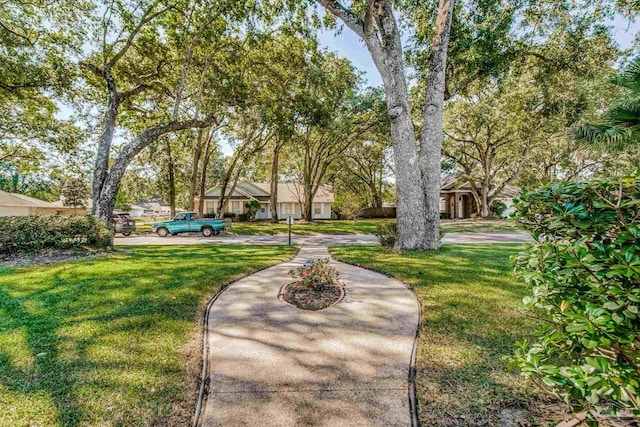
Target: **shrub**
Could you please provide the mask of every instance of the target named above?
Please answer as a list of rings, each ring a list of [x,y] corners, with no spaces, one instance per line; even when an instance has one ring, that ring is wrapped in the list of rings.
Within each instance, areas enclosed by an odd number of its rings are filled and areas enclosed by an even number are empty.
[[[596,180],[589,182],[554,184],[540,190],[524,194],[515,203],[515,218],[532,233],[534,244],[514,258],[517,273],[532,288],[533,294],[524,300],[527,312],[541,321],[534,342],[521,341],[517,344],[514,356],[510,358],[511,366],[518,367],[524,374],[561,397],[577,409],[587,409],[602,413],[628,410],[640,416],[638,393],[640,386],[640,224],[640,180],[635,176],[616,181]]]
[[[206,213],[202,216],[205,218],[214,219],[216,218],[216,214],[213,212],[208,212],[210,213]],[[226,216],[225,217],[226,219]]]
[[[248,210],[248,219],[255,219],[257,213],[260,208],[260,202],[256,200],[250,200],[245,203],[245,206]]]
[[[0,254],[7,254],[17,252],[31,252],[51,248],[57,248],[61,249],[74,247],[89,246],[99,247],[110,232],[102,226],[94,216],[89,215],[83,216],[48,215],[46,216],[30,216],[0,217]]]
[[[291,270],[289,273],[293,278],[298,280],[298,284],[312,289],[319,292],[333,286],[337,286],[339,274],[334,268],[329,265],[329,258],[325,258],[312,261],[311,263],[294,270]]]
[[[502,218],[503,214],[507,210],[507,206],[504,202],[497,200],[492,203],[490,207],[490,211],[495,217]]]
[[[397,222],[382,222],[377,225],[376,235],[381,245],[386,248],[392,248],[395,246],[397,239]]]
[[[231,212],[226,212],[223,214],[223,218],[229,218],[233,220],[235,220],[236,216],[236,214]]]

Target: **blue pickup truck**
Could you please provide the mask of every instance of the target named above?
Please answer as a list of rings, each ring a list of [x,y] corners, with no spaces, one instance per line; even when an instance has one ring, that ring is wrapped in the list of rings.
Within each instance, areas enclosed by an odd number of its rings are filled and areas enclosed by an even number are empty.
[[[170,220],[153,223],[152,231],[161,237],[165,237],[169,234],[176,235],[180,233],[191,232],[201,232],[203,236],[208,237],[219,234],[224,229],[230,228],[227,223],[220,219],[199,219],[197,213],[191,212],[185,212],[177,214],[172,220]]]

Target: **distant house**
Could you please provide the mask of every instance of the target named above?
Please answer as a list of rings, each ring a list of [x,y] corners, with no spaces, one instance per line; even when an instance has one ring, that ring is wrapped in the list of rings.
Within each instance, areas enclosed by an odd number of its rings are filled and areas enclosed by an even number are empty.
[[[477,203],[473,195],[471,184],[467,181],[461,182],[458,176],[454,174],[444,179],[441,184],[440,199],[440,211],[443,217],[455,219],[471,218],[477,211]],[[501,193],[496,199],[502,201],[507,206],[507,210],[503,213],[503,217],[507,217],[512,211],[512,200],[517,194],[519,189],[512,186],[506,186]],[[480,192],[480,184],[476,182],[476,187]]]
[[[237,185],[233,192],[229,194],[231,189],[227,190],[224,212],[229,213],[242,214],[247,212],[245,204],[250,200],[256,200],[261,204],[257,214],[257,219],[271,219],[270,183],[257,183],[242,179]],[[304,196],[302,187],[293,183],[279,183],[277,193],[277,207],[278,217],[282,219],[291,216],[297,219],[302,218],[302,203]],[[332,219],[332,205],[334,201],[334,195],[328,187],[321,186],[313,201],[312,211],[313,219]],[[204,198],[204,213],[215,213],[220,197],[220,185],[206,191]]]
[[[85,214],[86,210],[82,208],[67,207],[58,202],[56,203],[48,202],[20,194],[4,192],[0,190],[0,216],[21,216],[38,215],[61,214]]]
[[[164,206],[157,202],[151,202],[147,203],[143,202],[141,203],[137,203],[132,205],[128,211],[133,217],[142,217],[144,216],[149,217],[162,216],[166,216],[170,215],[171,210],[169,206]]]

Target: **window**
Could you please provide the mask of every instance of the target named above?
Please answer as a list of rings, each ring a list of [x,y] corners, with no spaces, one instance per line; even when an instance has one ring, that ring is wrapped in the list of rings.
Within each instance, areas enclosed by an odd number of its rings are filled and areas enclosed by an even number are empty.
[[[321,215],[322,213],[322,204],[318,203],[314,203],[313,205],[314,211],[314,215]]]
[[[290,215],[292,213],[291,210],[291,204],[289,203],[285,203],[283,204],[284,210],[284,214],[286,215]]]
[[[174,221],[185,221],[186,219],[186,214],[184,213],[180,214],[178,214],[174,217]]]
[[[261,205],[260,211],[261,213],[265,213],[266,211],[266,207],[263,205]]]
[[[240,201],[232,201],[231,204],[231,211],[236,214],[241,214],[243,213],[242,208],[242,202]]]
[[[440,212],[446,212],[446,202],[445,198],[440,198]]]

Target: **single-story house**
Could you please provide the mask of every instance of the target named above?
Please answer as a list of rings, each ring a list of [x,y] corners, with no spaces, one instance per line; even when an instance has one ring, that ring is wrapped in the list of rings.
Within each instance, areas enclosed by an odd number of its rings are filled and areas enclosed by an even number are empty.
[[[37,215],[66,214],[81,215],[86,213],[86,209],[62,206],[57,203],[48,202],[20,194],[6,192],[0,190],[0,216],[24,216]]]
[[[166,216],[170,215],[171,210],[169,206],[164,206],[157,202],[153,202],[145,203],[141,202],[132,205],[128,211],[132,217],[141,217],[146,216],[150,217],[157,216]]]
[[[229,194],[230,189],[227,190],[224,213],[244,214],[248,211],[245,205],[249,200],[256,200],[261,204],[257,214],[258,219],[271,219],[270,183],[258,183],[247,180],[242,180],[237,183],[233,193]],[[302,202],[305,198],[302,186],[288,182],[278,183],[277,196],[277,206],[278,218],[283,219],[291,215],[296,219],[302,218]],[[328,186],[321,186],[318,191],[313,201],[312,214],[314,219],[332,219],[332,205],[334,201],[334,195]],[[220,197],[220,186],[216,186],[205,192],[204,213],[215,213]]]
[[[469,218],[477,212],[477,203],[472,193],[472,189],[471,184],[467,181],[461,182],[455,174],[446,178],[442,181],[440,195],[440,211],[443,216],[453,219],[458,219]],[[501,194],[496,200],[502,201],[507,207],[502,217],[507,217],[513,211],[512,204],[512,200],[518,193],[519,189],[512,186],[505,186]],[[480,192],[480,184],[476,182],[476,187]]]

